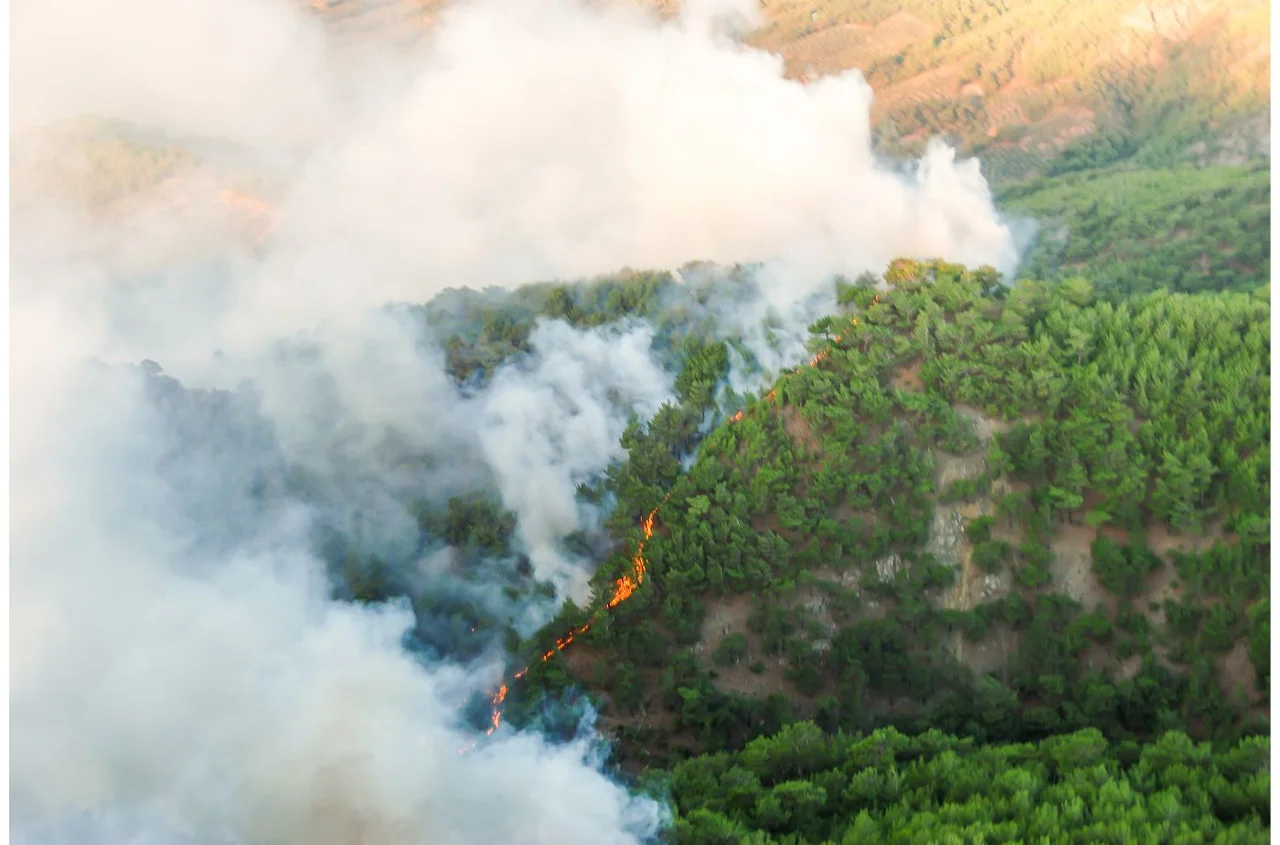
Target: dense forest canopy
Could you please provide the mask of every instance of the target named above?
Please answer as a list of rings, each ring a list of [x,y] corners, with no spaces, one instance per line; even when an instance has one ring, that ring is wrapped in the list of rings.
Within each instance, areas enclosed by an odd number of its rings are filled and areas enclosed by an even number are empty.
[[[609,524],[629,542],[597,570],[597,604],[607,601],[615,581],[631,572],[643,517],[657,508],[653,537],[645,543],[646,585],[561,653],[532,667],[504,703],[512,720],[547,719],[545,693],[585,683],[620,742],[622,760],[650,764],[731,748],[804,717],[828,731],[941,731],[981,743],[1026,743],[1087,729],[1141,749],[1169,730],[1224,742],[1269,728],[1269,294],[1149,294],[1117,303],[1100,298],[1086,279],[1004,285],[986,271],[903,260],[879,278],[841,284],[842,311],[812,325],[814,359],[739,406],[716,408],[711,387],[721,371],[719,353],[694,358],[701,386],[626,437],[629,460],[610,471],[603,487],[618,500]],[[525,651],[538,654],[589,616],[571,605]],[[783,830],[747,815],[720,830]],[[710,411],[720,422],[702,438],[694,425]]]
[[[1022,840],[1261,841],[1267,834],[1269,699],[1269,291],[1109,295],[1084,278],[1007,284],[989,269],[901,259],[880,275],[837,281],[837,307],[808,326],[811,359],[746,396],[727,389],[731,369],[756,367],[719,330],[715,305],[742,297],[750,268],[724,269],[692,285],[673,273],[646,273],[485,293],[457,291],[405,314],[446,348],[446,370],[461,390],[482,390],[503,368],[530,356],[530,334],[546,319],[586,328],[648,320],[657,357],[674,373],[675,398],[649,419],[634,418],[621,439],[627,456],[577,495],[606,510],[608,535],[570,538],[585,558],[601,560],[585,607],[570,602],[538,633],[524,640],[511,625],[521,605],[555,592],[534,578],[515,534],[515,518],[486,485],[440,499],[397,499],[419,534],[404,554],[372,554],[340,519],[314,537],[343,600],[377,604],[408,596],[418,622],[409,645],[432,655],[472,660],[495,642],[531,664],[496,698],[466,705],[477,726],[494,720],[574,737],[585,706],[597,710],[624,772],[675,808],[672,842],[1018,841]],[[252,497],[227,519],[253,522],[284,491],[330,509],[370,483],[367,472],[318,480],[284,462],[249,384],[234,393],[186,389],[147,362],[147,389],[172,438],[166,472],[179,479],[203,458],[181,444],[245,457],[222,480]],[[430,550],[450,549],[454,580],[417,584],[405,564]],[[388,441],[387,461],[430,461]]]
[[[1094,728],[1033,742],[981,744],[933,730],[910,737],[888,727],[865,736],[825,735],[815,724],[801,721],[772,736],[753,740],[738,752],[702,756],[677,765],[668,778],[654,784],[672,795],[680,814],[672,840],[690,845],[763,843],[1002,842],[1269,842],[1269,738],[1246,739],[1220,750],[1192,742],[1185,734],[1169,732],[1148,743],[1110,743]]]

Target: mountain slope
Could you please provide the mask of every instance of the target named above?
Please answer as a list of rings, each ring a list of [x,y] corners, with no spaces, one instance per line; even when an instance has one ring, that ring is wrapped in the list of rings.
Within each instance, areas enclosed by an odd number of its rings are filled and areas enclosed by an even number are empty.
[[[840,338],[809,367],[802,367],[708,435],[689,471],[672,473],[662,449],[678,450],[678,434],[656,423],[630,446],[632,461],[613,476],[616,526],[634,525],[657,507],[653,536],[644,544],[644,586],[562,654],[531,669],[529,687],[513,691],[514,714],[571,677],[604,694],[606,720],[629,754],[656,761],[679,748],[706,751],[733,745],[799,715],[851,730],[887,723],[1011,741],[1094,725],[1119,738],[1171,727],[1218,735],[1266,713],[1267,657],[1269,355],[1267,294],[1184,297],[1160,293],[1123,306],[1095,302],[1088,283],[1020,284],[1003,297],[991,278],[950,266],[900,262],[887,275],[891,289],[876,301],[869,286],[845,289],[858,315],[819,322],[817,332]],[[634,566],[629,550],[602,564],[597,577],[601,602]],[[539,651],[585,618],[571,607],[530,648]]]
[[[1225,840],[1254,843],[1269,842],[1269,739],[1256,737],[1222,750],[1194,744],[1183,734],[1171,733],[1145,747],[1111,745],[1094,729],[1033,743],[982,745],[935,731],[911,738],[888,728],[866,736],[825,736],[811,724],[799,724],[774,736],[757,740],[739,753],[707,756],[681,763],[664,783],[679,811],[674,840],[679,843],[830,843],[1011,841],[1120,842]]]
[[[1118,4],[1110,0],[1041,0],[1015,4],[1000,0],[769,0],[760,4],[765,25],[747,41],[782,56],[789,77],[808,80],[851,69],[861,70],[877,93],[872,118],[885,144],[897,155],[920,153],[929,136],[944,134],[958,141],[963,151],[981,154],[989,176],[998,182],[1029,177],[1082,137],[1118,135],[1144,143],[1154,137],[1182,148],[1198,142],[1224,149],[1243,141],[1253,155],[1266,155],[1268,128],[1249,119],[1269,112],[1269,5],[1262,1],[1180,0]],[[371,39],[388,45],[416,43],[430,28],[446,4],[443,0],[316,0],[310,4],[341,44]],[[673,0],[643,0],[664,16],[674,15],[681,5]]]
[[[1084,277],[1094,281],[1101,292],[1116,295],[1162,289],[1187,292],[1258,287],[1270,279],[1270,163],[1258,160],[1250,165],[1181,166],[1165,168],[1118,165],[1104,168],[1083,168],[1006,189],[1000,194],[1001,205],[1010,213],[1028,213],[1041,224],[1037,239],[1026,255],[1019,273],[1030,278]]]
[[[811,76],[859,67],[877,92],[874,120],[889,144],[899,151],[917,149],[929,135],[944,133],[959,139],[963,149],[981,154],[989,176],[1000,182],[1035,174],[1067,145],[1085,136],[1117,134],[1144,142],[1154,136],[1177,138],[1180,146],[1200,140],[1216,144],[1216,136],[1250,116],[1267,110],[1269,94],[1269,7],[1264,3],[1186,2],[1119,4],[1106,0],[1081,3],[1061,0],[919,3],[908,0],[830,0],[807,3],[768,3],[769,27],[753,41],[786,57],[790,73]]]

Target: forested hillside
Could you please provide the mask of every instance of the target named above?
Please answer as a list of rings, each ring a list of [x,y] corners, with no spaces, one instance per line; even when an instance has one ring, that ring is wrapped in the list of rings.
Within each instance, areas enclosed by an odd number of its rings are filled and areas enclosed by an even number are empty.
[[[1005,208],[1029,214],[1040,222],[1039,238],[1024,260],[1020,273],[1030,278],[1064,278],[1077,275],[1094,281],[1100,295],[1110,298],[1162,289],[1184,292],[1253,288],[1268,283],[1270,276],[1270,170],[1267,161],[1248,165],[1182,166],[1168,168],[1111,166],[1107,168],[1074,170],[1002,191]]]
[[[802,723],[747,745],[741,752],[700,757],[677,766],[665,785],[674,798],[680,814],[674,839],[682,843],[800,843],[1015,842],[1269,842],[1269,739],[1250,739],[1217,751],[1175,732],[1149,744],[1110,743],[1095,729],[1030,743],[984,745],[933,731],[909,738],[889,727],[865,737],[824,735],[813,723]]]
[[[541,711],[541,695],[573,681],[599,692],[605,720],[630,760],[652,764],[686,753],[733,748],[794,718],[810,718],[828,730],[933,729],[993,742],[1027,741],[1094,726],[1115,740],[1144,739],[1167,729],[1223,739],[1266,724],[1269,680],[1269,309],[1267,292],[1186,296],[1161,292],[1120,304],[1096,300],[1089,282],[999,284],[991,274],[903,260],[889,269],[880,294],[869,276],[841,289],[846,311],[813,325],[815,359],[733,413],[703,439],[692,464],[683,470],[715,376],[685,386],[682,401],[627,437],[630,460],[611,472],[606,487],[618,500],[610,522],[627,543],[596,572],[599,604],[632,572],[644,517],[656,509],[652,537],[644,544],[644,587],[598,621],[564,653],[534,666],[506,703],[517,721]],[[537,654],[587,618],[571,606],[526,651]]]
[[[998,182],[1036,174],[1077,139],[1096,135],[1178,150],[1199,142],[1222,154],[1242,147],[1265,155],[1266,127],[1255,120],[1269,105],[1269,6],[1260,0],[1230,3],[1219,0],[1182,0],[1138,2],[1043,0],[1015,3],[1002,0],[768,0],[760,3],[762,25],[747,41],[782,57],[789,77],[807,80],[858,68],[877,92],[874,120],[885,144],[898,154],[918,153],[929,136],[944,134],[957,140],[965,152],[979,153]],[[419,42],[449,4],[441,0],[317,0],[309,5],[341,45],[373,41],[391,46]],[[638,0],[669,17],[682,9],[681,0]]]
[[[825,845],[861,843],[1259,843],[1270,840],[1270,321],[1269,4],[1260,0],[262,0],[231,4],[90,3],[76,23],[24,2],[13,145],[15,392],[14,601],[14,840],[33,845],[130,841],[400,845],[407,842]],[[761,14],[750,27],[724,25],[749,5]]]
[[[996,181],[1016,180],[1042,172],[1046,164],[1081,137],[1098,136],[1172,150],[1200,143],[1225,151],[1242,142],[1249,148],[1264,147],[1249,119],[1267,108],[1269,86],[1268,9],[1266,3],[1182,2],[1073,2],[1042,0],[1028,3],[986,2],[920,2],[897,0],[827,0],[804,3],[766,2],[767,27],[753,41],[784,56],[793,75],[816,76],[858,67],[877,92],[876,118],[886,143],[899,151],[917,148],[931,135],[942,133],[958,139],[966,150],[980,154]]]

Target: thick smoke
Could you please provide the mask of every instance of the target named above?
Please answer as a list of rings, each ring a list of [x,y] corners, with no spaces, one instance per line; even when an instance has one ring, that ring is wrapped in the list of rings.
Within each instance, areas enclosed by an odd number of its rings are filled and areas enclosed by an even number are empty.
[[[458,702],[493,680],[447,665],[425,670],[400,647],[413,619],[403,606],[372,610],[330,602],[323,571],[305,549],[309,514],[299,505],[278,508],[231,551],[205,542],[211,526],[183,503],[208,493],[170,485],[155,446],[169,441],[168,421],[146,397],[142,371],[77,364],[75,322],[66,311],[46,313],[72,332],[68,350],[21,304],[15,308],[17,341],[28,357],[14,385],[14,461],[12,665],[12,809],[16,833],[30,841],[57,841],[66,813],[105,811],[108,826],[140,815],[195,841],[354,843],[516,841],[629,842],[656,822],[655,807],[632,799],[588,765],[581,745],[550,747],[532,735],[507,737],[464,757],[455,753],[468,739],[458,720]],[[217,464],[203,467],[210,479],[218,475]]]
[[[1017,257],[976,166],[937,146],[905,177],[876,161],[870,149],[869,89],[856,73],[805,87],[782,79],[782,61],[734,42],[755,11],[748,3],[702,0],[669,25],[617,3],[590,10],[569,0],[482,0],[453,6],[418,52],[337,51],[303,4],[286,1],[24,0],[14,5],[14,122],[20,130],[83,114],[133,121],[156,143],[195,148],[188,134],[229,141],[283,187],[266,238],[246,245],[217,189],[179,175],[104,218],[58,204],[47,165],[56,154],[37,140],[13,164],[14,185],[43,200],[13,207],[12,810],[15,836],[33,842],[100,841],[145,830],[151,841],[290,843],[632,842],[656,826],[657,807],[630,797],[598,772],[583,747],[504,733],[468,756],[457,705],[497,680],[498,666],[423,665],[401,646],[413,619],[406,606],[375,608],[332,602],[311,529],[332,521],[390,557],[412,556],[414,528],[403,503],[492,484],[518,517],[517,538],[540,576],[581,592],[585,564],[563,548],[564,537],[597,519],[572,493],[614,459],[628,415],[649,416],[670,393],[671,380],[653,360],[645,326],[583,331],[547,322],[532,335],[530,355],[503,366],[480,393],[466,393],[447,376],[438,342],[403,313],[374,310],[391,300],[422,302],[449,285],[505,285],[702,260],[764,263],[752,302],[725,309],[725,325],[744,332],[773,310],[792,334],[830,292],[830,275],[878,268],[901,253],[1010,267]],[[306,469],[324,496],[243,498],[289,467]],[[191,395],[138,369],[103,367],[102,363],[155,361],[187,388],[232,391]],[[172,421],[202,418],[207,403],[232,432],[224,442]],[[89,156],[75,166],[95,178],[114,162]],[[429,472],[400,458],[426,454]],[[424,552],[424,572],[448,557]]]
[[[207,25],[206,2],[178,4],[81,0],[77,16],[31,0],[15,8],[15,76],[34,80],[14,94],[19,119],[101,109],[177,131],[200,131],[256,144],[303,145],[310,151],[292,173],[272,256],[246,290],[260,303],[304,314],[399,298],[419,299],[448,284],[515,285],[536,278],[576,277],[614,271],[620,266],[673,267],[692,259],[725,262],[785,260],[775,296],[808,293],[835,272],[877,270],[901,254],[1011,267],[1017,259],[1009,229],[1000,223],[976,162],[957,164],[948,148],[935,145],[909,176],[878,163],[870,147],[870,89],[856,71],[803,86],[783,79],[781,58],[744,47],[711,25],[745,4],[699,3],[698,14],[662,27],[625,4],[591,10],[571,0],[474,0],[449,7],[421,51],[371,68],[354,56],[331,56],[314,23],[283,0],[244,0],[216,6],[217,27]],[[363,279],[360,285],[316,285],[317,272]],[[69,77],[69,70],[91,60],[101,70]],[[254,32],[248,56],[234,33]]]
[[[674,267],[688,260],[782,262],[772,296],[788,301],[826,284],[830,273],[877,270],[901,254],[1011,267],[1017,258],[1008,229],[999,222],[976,162],[955,163],[953,151],[936,144],[909,176],[883,168],[870,151],[869,88],[857,72],[803,86],[782,79],[782,60],[693,26],[652,27],[624,8],[592,13],[566,2],[487,0],[456,6],[445,14],[401,100],[369,121],[355,140],[316,158],[283,212],[282,251],[294,238],[310,247],[323,240],[325,261],[364,266],[371,246],[378,272],[395,291],[420,290],[421,277],[404,269],[431,268],[435,277],[460,284],[516,284],[534,278],[589,276],[628,267]]]
[[[590,481],[612,461],[625,457],[620,442],[627,420],[610,410],[619,406],[635,409],[641,418],[651,418],[665,400],[674,400],[671,378],[655,366],[651,355],[652,331],[642,326],[620,334],[575,331],[563,323],[541,324],[530,339],[535,352],[530,366],[503,368],[481,399],[482,407],[477,419],[481,442],[490,465],[496,470],[505,505],[519,516],[519,532],[538,574],[553,578],[570,572],[569,594],[580,600],[585,597],[588,572],[565,562],[556,542],[591,521],[576,498],[577,485]]]

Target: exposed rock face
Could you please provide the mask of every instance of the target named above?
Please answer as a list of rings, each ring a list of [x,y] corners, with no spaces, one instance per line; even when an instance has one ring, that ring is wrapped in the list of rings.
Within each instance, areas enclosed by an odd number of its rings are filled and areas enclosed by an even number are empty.
[[[960,546],[964,539],[965,519],[956,507],[938,506],[935,511],[926,551],[941,563],[958,568],[961,564]]]

